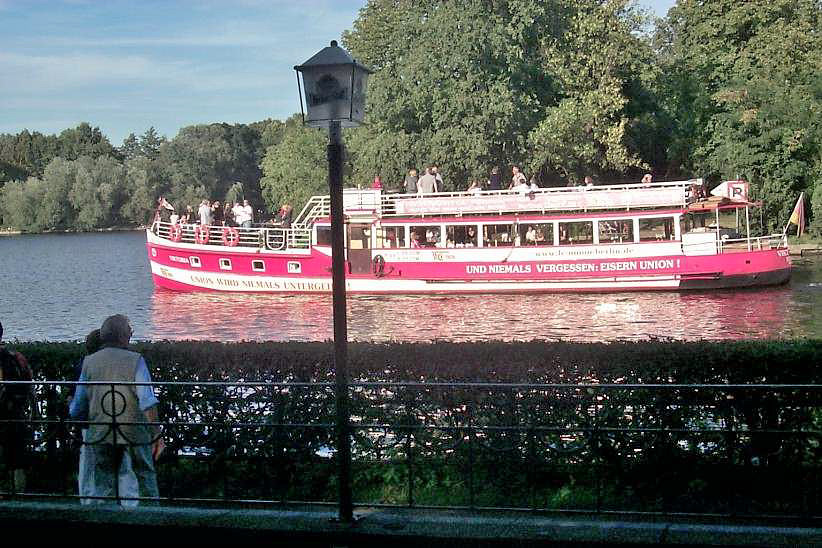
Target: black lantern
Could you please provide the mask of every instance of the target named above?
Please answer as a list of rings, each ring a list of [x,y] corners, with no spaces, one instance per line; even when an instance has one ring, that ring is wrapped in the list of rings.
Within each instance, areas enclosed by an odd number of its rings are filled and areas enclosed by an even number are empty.
[[[339,122],[341,127],[357,127],[363,123],[365,112],[365,100],[367,80],[372,71],[356,61],[343,49],[339,47],[336,41],[331,41],[330,46],[324,48],[303,64],[294,67],[300,89],[301,108],[304,123],[311,127],[329,127],[332,122]],[[302,86],[299,80],[302,74]],[[303,94],[305,107],[303,111]]]

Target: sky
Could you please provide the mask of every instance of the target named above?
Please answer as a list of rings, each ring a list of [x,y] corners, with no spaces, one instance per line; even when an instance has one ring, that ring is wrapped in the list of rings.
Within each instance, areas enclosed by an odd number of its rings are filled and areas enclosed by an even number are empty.
[[[0,133],[17,133],[25,129],[51,134],[84,122],[98,127],[117,147],[130,132],[139,135],[151,127],[171,139],[182,126],[215,122],[248,123],[269,118],[283,119],[300,110],[294,66],[303,62],[351,27],[366,0],[0,0],[0,121]],[[637,0],[638,4],[662,18],[676,0]]]

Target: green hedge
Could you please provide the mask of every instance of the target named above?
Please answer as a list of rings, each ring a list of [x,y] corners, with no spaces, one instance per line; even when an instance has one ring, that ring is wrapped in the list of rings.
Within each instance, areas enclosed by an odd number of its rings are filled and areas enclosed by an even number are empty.
[[[434,381],[575,383],[595,380],[599,382],[677,383],[817,383],[822,375],[822,339],[768,341],[710,341],[688,342],[662,341],[596,343],[549,342],[407,343],[382,344],[349,343],[349,368],[351,381]],[[193,380],[214,381],[326,381],[331,379],[333,349],[331,343],[269,342],[244,342],[240,343],[159,341],[138,343],[133,346],[146,357],[155,381]],[[28,342],[8,345],[27,355],[38,379],[65,380],[71,378],[71,365],[83,356],[83,347],[80,343]]]
[[[528,342],[516,343],[350,344],[348,356],[352,382],[425,381],[424,386],[354,387],[351,391],[355,500],[369,503],[509,506],[570,509],[615,509],[820,515],[822,398],[816,389],[691,389],[657,390],[647,387],[617,390],[574,386],[579,383],[656,384],[819,384],[822,340],[791,341],[558,343]],[[335,445],[333,388],[312,383],[333,381],[331,343],[150,342],[134,345],[148,359],[154,381],[240,381],[307,382],[305,386],[224,387],[207,385],[158,388],[169,448],[160,470],[164,493],[178,497],[334,501],[334,460],[322,455]],[[20,343],[13,346],[29,357],[38,380],[71,379],[71,366],[83,355],[80,343]],[[53,417],[65,407],[66,389],[43,394],[45,415]],[[441,387],[430,383],[453,381],[508,383],[493,387]],[[60,475],[53,465],[63,443],[52,443],[49,472]],[[513,383],[562,383],[564,388],[517,386]],[[70,465],[63,472],[63,484],[72,489]],[[47,431],[40,439],[53,441],[56,435]]]

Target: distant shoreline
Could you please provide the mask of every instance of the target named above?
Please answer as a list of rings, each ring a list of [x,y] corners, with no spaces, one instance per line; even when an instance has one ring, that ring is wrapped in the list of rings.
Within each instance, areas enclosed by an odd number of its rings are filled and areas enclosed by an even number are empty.
[[[92,233],[113,232],[142,231],[146,229],[145,225],[138,227],[111,227],[92,229],[87,230],[67,229],[58,230],[58,229],[36,232],[26,232],[14,229],[0,229],[0,236],[32,235],[53,234],[71,234]]]

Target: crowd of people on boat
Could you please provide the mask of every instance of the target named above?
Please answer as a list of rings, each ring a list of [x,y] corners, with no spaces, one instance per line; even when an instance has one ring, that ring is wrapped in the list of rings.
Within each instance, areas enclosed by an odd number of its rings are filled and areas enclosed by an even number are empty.
[[[519,166],[513,165],[511,169],[511,177],[508,182],[504,182],[499,167],[493,167],[486,179],[472,179],[464,191],[470,194],[477,195],[485,191],[509,191],[525,195],[533,193],[541,188],[535,175],[528,179]],[[421,175],[417,168],[409,169],[398,191],[407,194],[430,194],[444,191],[444,181],[437,164],[432,164],[423,170]],[[591,176],[585,176],[583,180],[577,184],[572,181],[566,186],[594,187],[595,183]],[[371,189],[385,189],[381,179],[378,175],[372,185]],[[649,172],[642,177],[641,184],[649,184],[653,182],[653,177]]]
[[[255,219],[261,219],[262,211],[255,211],[247,199],[223,205],[217,200],[212,201],[205,199],[201,201],[196,211],[189,205],[179,211],[162,196],[158,198],[154,216],[154,222],[164,222],[176,225],[224,226],[228,227],[249,228],[256,226],[269,226],[285,228],[290,228],[293,220],[293,207],[287,203],[283,204],[275,215],[266,221],[255,223]]]

